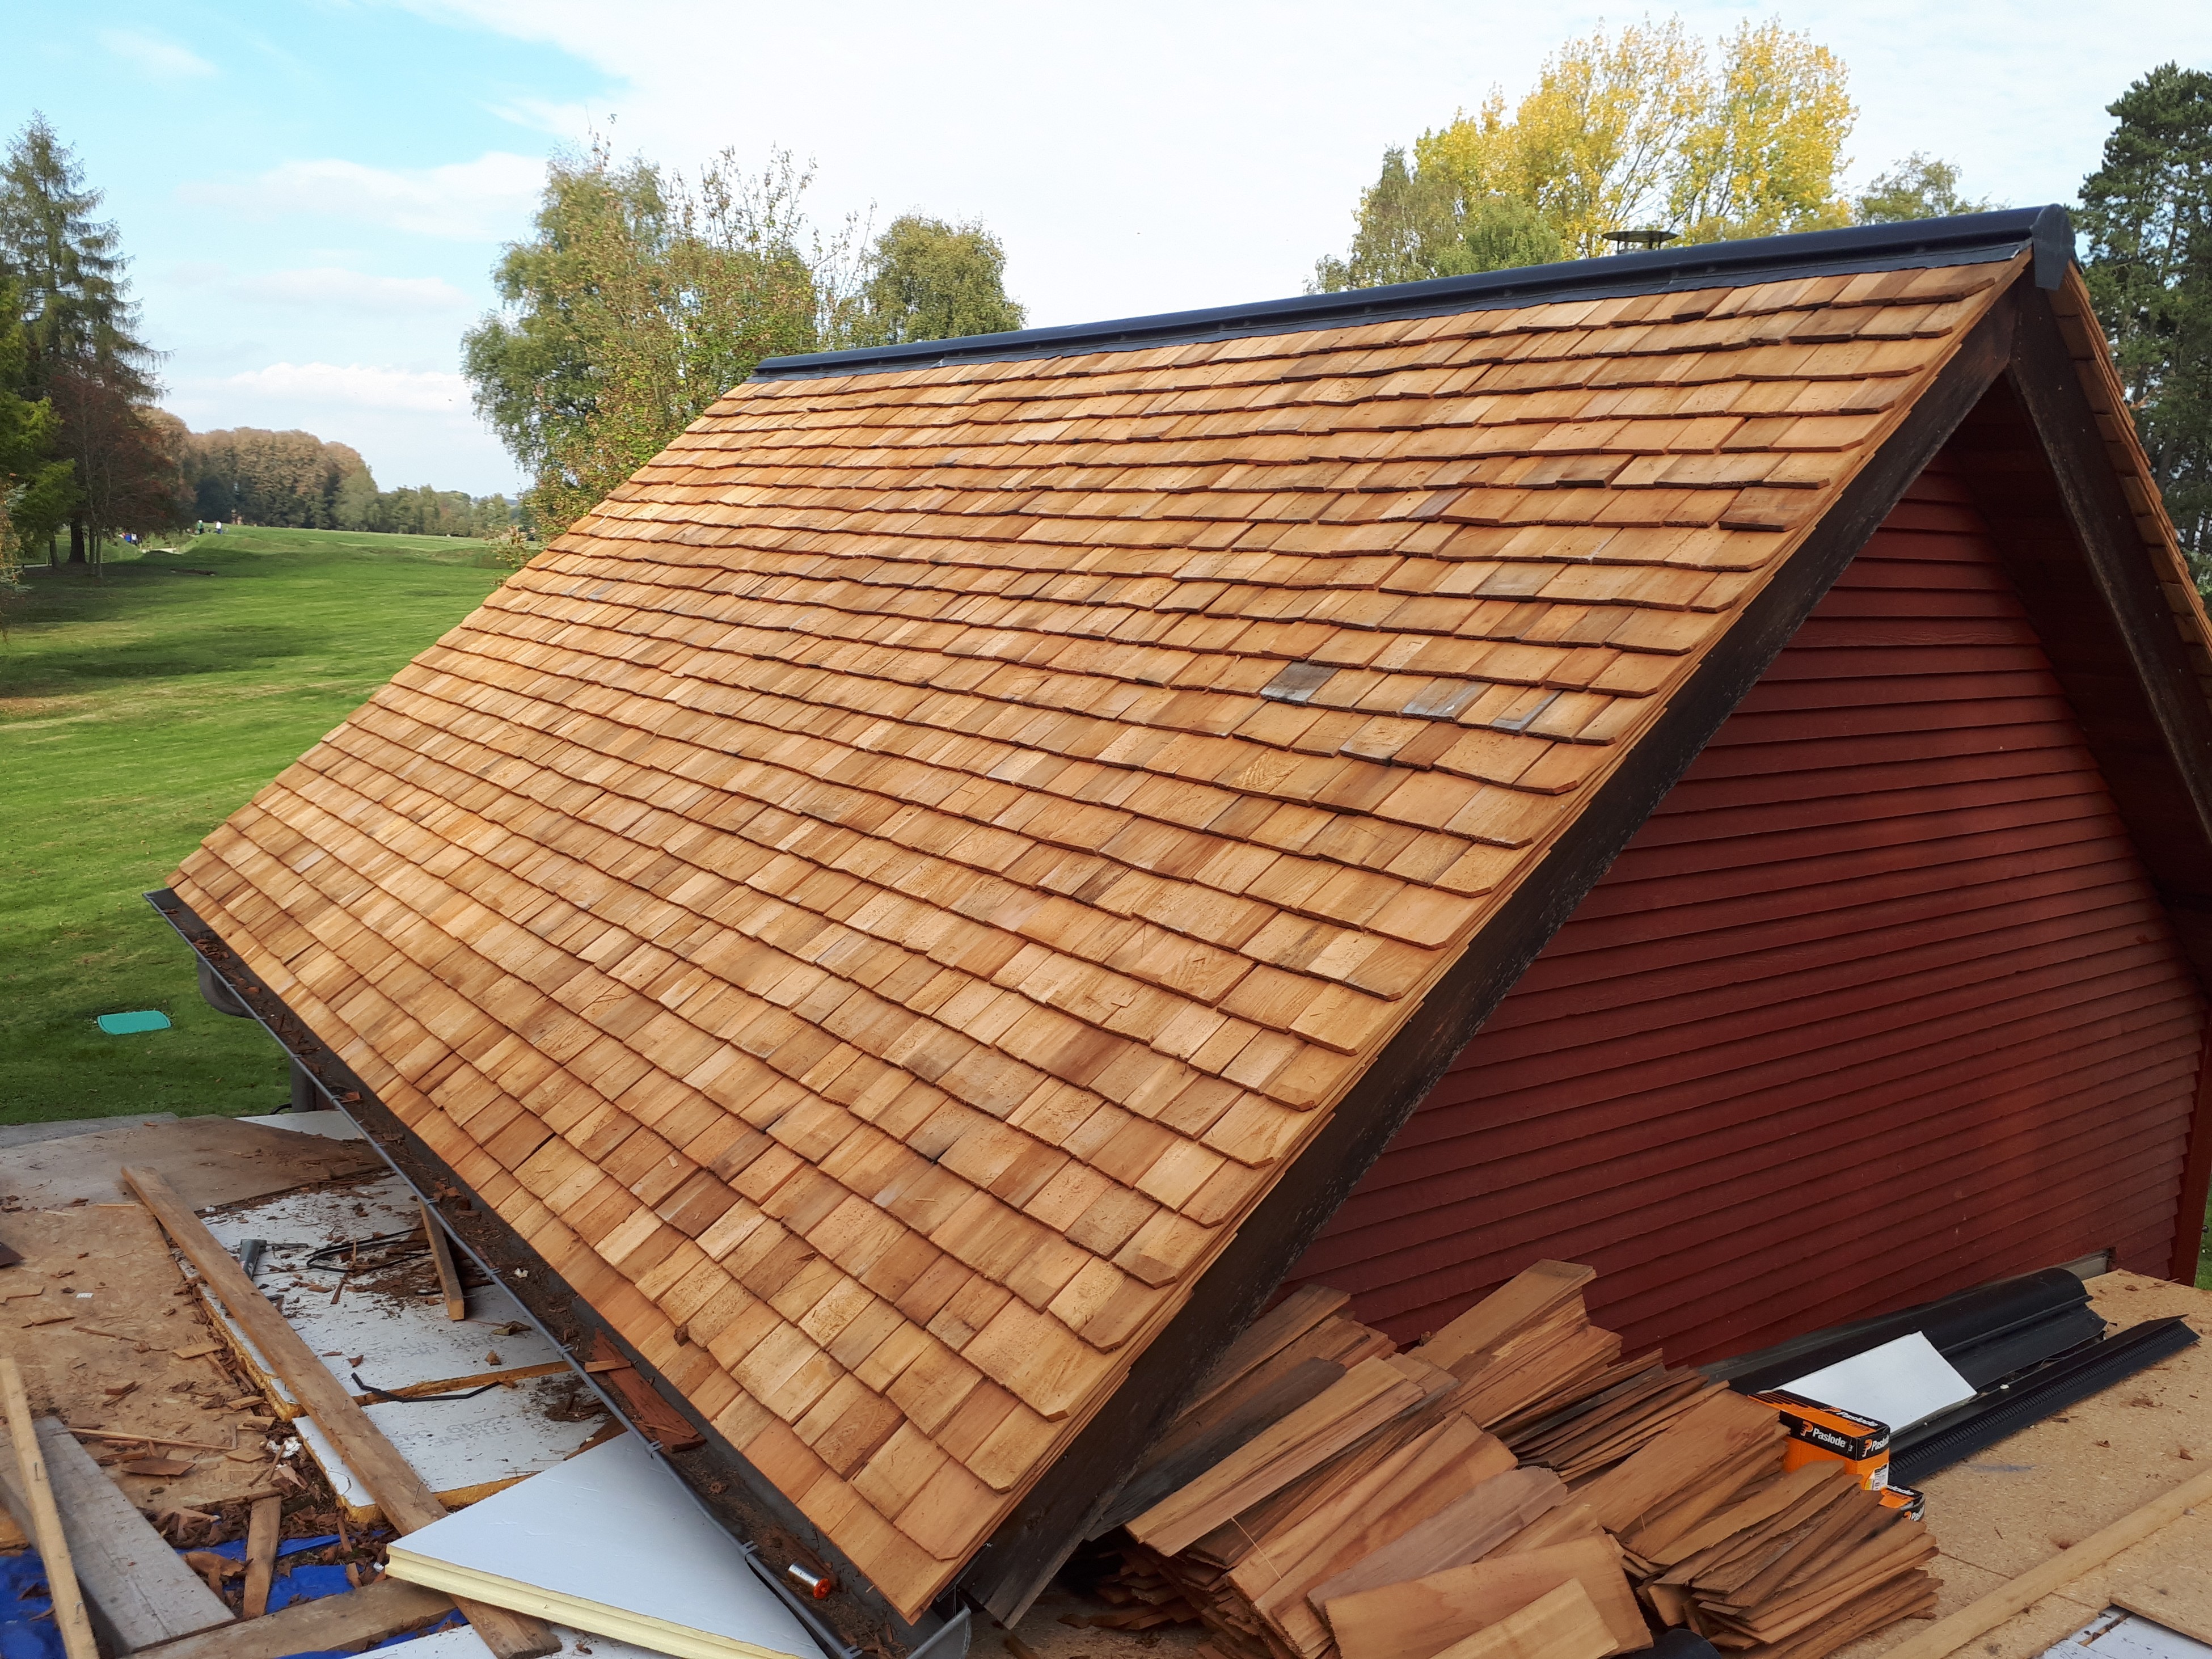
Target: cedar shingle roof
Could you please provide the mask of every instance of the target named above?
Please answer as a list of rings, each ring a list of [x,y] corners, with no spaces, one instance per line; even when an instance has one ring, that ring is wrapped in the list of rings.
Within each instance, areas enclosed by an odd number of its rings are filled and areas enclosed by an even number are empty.
[[[2020,259],[1470,311],[1191,343],[746,383],[208,838],[174,888],[402,1119],[906,1613],[917,1615],[1096,1408],[1329,1109],[2021,270]]]

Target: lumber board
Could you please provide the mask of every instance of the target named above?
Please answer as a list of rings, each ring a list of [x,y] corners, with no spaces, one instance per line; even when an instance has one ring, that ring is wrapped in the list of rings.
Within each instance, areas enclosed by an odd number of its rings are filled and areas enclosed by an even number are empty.
[[[456,1605],[448,1595],[386,1577],[364,1588],[337,1595],[296,1602],[253,1620],[239,1622],[173,1642],[161,1650],[161,1659],[287,1659],[289,1655],[363,1647],[442,1617]]]
[[[1219,1414],[1176,1431],[1152,1450],[1093,1530],[1096,1537],[1146,1511],[1342,1380],[1346,1369],[1325,1359],[1307,1359],[1274,1378],[1257,1393],[1237,1401]]]
[[[426,1238],[438,1277],[448,1319],[455,1322],[465,1321],[468,1316],[465,1295],[453,1253],[451,1242],[441,1222],[433,1208],[418,1196],[417,1200]]]
[[[1583,1290],[1596,1275],[1593,1267],[1546,1260],[1537,1261],[1437,1332],[1416,1351],[1431,1362],[1448,1368],[1479,1352],[1493,1348]]]
[[[1301,1286],[1240,1334],[1196,1389],[1182,1415],[1188,1415],[1223,1389],[1341,1310],[1351,1299],[1346,1292],[1318,1285]]]
[[[1242,1447],[1222,1462],[1127,1523],[1133,1537],[1164,1554],[1174,1554],[1243,1510],[1345,1449],[1367,1433],[1425,1398],[1428,1390],[1386,1358],[1373,1358],[1353,1369],[1339,1382]]]
[[[1581,1581],[1570,1579],[1495,1624],[1465,1638],[1443,1650],[1436,1659],[1601,1659],[1614,1651],[1614,1638]]]
[[[1609,1529],[1627,1530],[1642,1516],[1705,1471],[1759,1441],[1783,1442],[1788,1436],[1771,1410],[1724,1389],[1711,1394],[1626,1460],[1594,1480],[1579,1492]]]
[[[246,1572],[240,1617],[248,1620],[266,1614],[280,1534],[282,1499],[274,1496],[256,1500],[250,1511],[246,1553]]]
[[[183,1562],[62,1422],[46,1418],[35,1423],[36,1434],[93,1630],[104,1650],[122,1654],[232,1622],[230,1609]],[[10,1443],[0,1444],[0,1495],[27,1534],[33,1531],[26,1492]]]
[[[447,1508],[291,1326],[255,1288],[242,1269],[157,1171],[137,1165],[125,1167],[122,1176],[283,1380],[343,1461],[368,1489],[390,1523],[404,1534],[444,1517]],[[456,1598],[476,1632],[498,1659],[539,1659],[559,1650],[559,1640],[540,1620]]]
[[[1311,1590],[1316,1606],[1370,1589],[1423,1577],[1482,1558],[1565,1502],[1568,1491],[1555,1474],[1526,1467],[1495,1473],[1446,1507],[1359,1559]]]
[[[1422,1577],[1328,1600],[1324,1608],[1344,1659],[1430,1659],[1464,1637],[1504,1619],[1564,1583],[1580,1581],[1612,1637],[1611,1654],[1634,1651],[1651,1645],[1651,1636],[1612,1544],[1604,1539],[1590,1539],[1470,1564]]]
[[[23,1528],[35,1543],[47,1581],[53,1618],[63,1640],[66,1659],[100,1659],[85,1601],[74,1571],[72,1558],[16,1360],[12,1355],[0,1353],[0,1409],[5,1410],[16,1469],[23,1486],[27,1514],[22,1517]]]

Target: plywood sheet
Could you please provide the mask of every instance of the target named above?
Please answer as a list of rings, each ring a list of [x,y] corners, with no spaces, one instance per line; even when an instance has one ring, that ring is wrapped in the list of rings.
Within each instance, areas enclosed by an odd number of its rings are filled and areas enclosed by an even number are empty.
[[[24,1209],[58,1208],[77,1203],[126,1200],[118,1171],[125,1163],[149,1167],[161,1173],[194,1209],[230,1204],[338,1176],[356,1175],[385,1166],[367,1146],[222,1118],[202,1117],[180,1121],[134,1125],[45,1141],[0,1154],[0,1192]]]
[[[2201,1471],[2212,1447],[2212,1342],[2203,1342],[1925,1480],[1927,1520],[1942,1551],[1929,1570],[1942,1584],[1938,1614],[1947,1615]],[[2033,1659],[2104,1610],[2118,1593],[2166,1591],[2179,1618],[2193,1605],[2208,1547],[2205,1518],[2186,1516],[1996,1628],[1972,1645],[1976,1659]],[[2089,1280],[2093,1307],[2117,1328],[2173,1315],[2182,1317],[2203,1336],[2212,1335],[2212,1293],[2121,1271]],[[1838,1659],[1876,1659],[1923,1626],[1906,1621],[1843,1650]]]
[[[814,1659],[816,1645],[793,1616],[757,1578],[739,1547],[633,1436],[625,1435],[477,1505],[413,1533],[388,1553],[392,1576],[628,1640],[641,1640],[680,1659],[732,1659],[786,1655]]]

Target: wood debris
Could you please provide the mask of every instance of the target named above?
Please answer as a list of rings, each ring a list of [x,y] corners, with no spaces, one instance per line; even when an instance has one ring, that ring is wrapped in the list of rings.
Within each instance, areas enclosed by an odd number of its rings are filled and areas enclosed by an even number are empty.
[[[1097,1588],[1121,1613],[1088,1621],[1136,1630],[1181,1620],[1203,1621],[1219,1659],[1417,1659],[1522,1651],[1522,1628],[1593,1652],[1627,1652],[1650,1644],[1652,1629],[1687,1625],[1725,1651],[1761,1659],[1820,1659],[1870,1631],[1933,1607],[1936,1583],[1922,1570],[1936,1551],[1929,1532],[1827,1461],[1784,1472],[1788,1435],[1772,1410],[1653,1352],[1624,1358],[1619,1337],[1590,1324],[1583,1299],[1590,1269],[1543,1261],[1408,1352],[1341,1313],[1343,1295],[1312,1286],[1294,1294],[1244,1334],[1135,1471],[1095,1534],[1118,1547],[1119,1565]]]

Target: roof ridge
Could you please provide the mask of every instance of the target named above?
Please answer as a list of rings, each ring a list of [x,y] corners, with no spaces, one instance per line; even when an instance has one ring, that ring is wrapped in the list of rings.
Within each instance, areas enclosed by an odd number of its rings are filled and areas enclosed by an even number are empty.
[[[763,358],[750,379],[757,381],[925,369],[957,364],[1123,350],[1479,310],[1764,283],[1783,278],[2007,260],[2033,246],[2036,286],[2054,289],[2074,258],[2075,233],[2065,209],[2053,205],[1719,242],[1291,298],[933,341]]]

